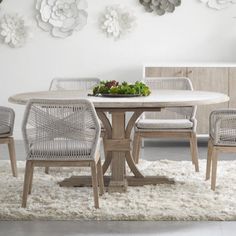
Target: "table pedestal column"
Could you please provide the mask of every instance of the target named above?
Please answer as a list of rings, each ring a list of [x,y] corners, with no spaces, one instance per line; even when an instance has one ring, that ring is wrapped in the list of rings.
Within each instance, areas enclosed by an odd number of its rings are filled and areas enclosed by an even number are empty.
[[[125,192],[127,189],[127,181],[124,174],[125,172],[125,152],[123,152],[114,151],[112,152],[111,173],[112,171],[111,179],[109,185],[108,191],[111,192]],[[121,143],[125,138],[125,113],[123,112],[113,112],[112,115],[112,139],[117,141],[121,139]]]

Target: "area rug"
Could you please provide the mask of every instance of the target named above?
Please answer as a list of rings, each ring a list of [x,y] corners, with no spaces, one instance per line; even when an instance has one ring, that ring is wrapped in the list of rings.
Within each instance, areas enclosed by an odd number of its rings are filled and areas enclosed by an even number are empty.
[[[175,179],[176,184],[172,185],[164,185],[137,187],[128,187],[127,193],[105,193],[100,199],[100,209],[95,209],[93,205],[93,199],[92,188],[71,188],[59,187],[57,182],[72,175],[77,175],[90,174],[89,169],[75,168],[51,168],[49,176],[45,174],[43,168],[36,168],[34,178],[32,194],[28,197],[28,207],[24,209],[20,207],[23,183],[24,170],[25,162],[18,162],[19,177],[15,178],[11,176],[10,163],[7,161],[0,161],[0,220],[182,220],[236,220],[236,161],[220,161],[218,166],[217,190],[214,192],[210,190],[210,182],[204,180],[206,161],[200,160],[200,173],[195,173],[191,162],[185,161],[174,161],[166,160],[151,162],[142,160],[139,166],[143,173],[149,175],[164,175]]]

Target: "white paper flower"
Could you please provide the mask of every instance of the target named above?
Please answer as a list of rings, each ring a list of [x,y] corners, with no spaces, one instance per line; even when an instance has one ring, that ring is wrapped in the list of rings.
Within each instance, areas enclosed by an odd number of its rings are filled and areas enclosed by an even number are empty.
[[[84,10],[87,8],[87,4],[86,0],[37,0],[36,5],[37,14],[36,16],[38,23],[39,27],[46,31],[50,32],[52,36],[63,38],[70,36],[76,30],[81,30],[87,23],[87,19],[88,13]]]
[[[209,7],[214,9],[219,10],[229,7],[231,4],[235,4],[236,2],[236,0],[199,0],[202,2],[207,4],[208,6]]]
[[[19,47],[23,46],[26,42],[26,41],[30,36],[31,35],[30,31],[30,27],[25,23],[25,19],[17,14],[13,14],[15,15],[4,15],[2,19],[0,21],[0,35],[3,40],[4,43],[7,44],[12,47]]]
[[[117,5],[107,6],[101,18],[101,29],[105,32],[108,37],[112,37],[116,39],[120,38],[123,35],[131,31],[135,24],[136,19],[133,14],[126,9],[121,7]]]

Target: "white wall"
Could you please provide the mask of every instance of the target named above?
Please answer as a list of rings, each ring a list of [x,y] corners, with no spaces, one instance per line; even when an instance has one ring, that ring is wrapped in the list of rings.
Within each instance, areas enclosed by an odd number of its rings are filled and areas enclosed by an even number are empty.
[[[215,62],[224,63],[236,61],[236,19],[232,18],[236,15],[236,4],[230,8],[222,11],[216,11],[208,8],[198,0],[182,0],[182,6],[178,7],[174,14],[170,14],[160,17],[145,12],[138,0],[88,0],[89,6],[88,10],[89,16],[87,26],[81,31],[66,39],[56,39],[37,27],[34,18],[34,0],[3,0],[0,10],[0,15],[9,12],[18,12],[28,17],[32,22],[34,37],[21,49],[12,49],[4,45],[0,45],[0,69],[1,73],[0,94],[0,104],[13,107],[17,114],[15,133],[16,138],[21,138],[20,127],[24,106],[8,104],[8,97],[13,94],[22,92],[48,89],[51,79],[58,76],[63,77],[96,76],[102,79],[128,80],[132,81],[142,79],[142,64],[147,63],[195,63]],[[126,5],[133,9],[137,17],[137,27],[133,32],[119,41],[108,40],[98,28],[98,18],[105,6],[113,3]]]

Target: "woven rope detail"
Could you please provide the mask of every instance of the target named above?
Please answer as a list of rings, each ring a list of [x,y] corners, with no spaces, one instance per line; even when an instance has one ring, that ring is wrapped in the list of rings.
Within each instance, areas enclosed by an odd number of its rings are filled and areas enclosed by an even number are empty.
[[[152,89],[150,90],[193,90],[192,84],[190,80],[188,78],[176,77],[160,77],[152,78],[154,77],[150,78],[145,78],[144,80],[147,85]],[[169,108],[157,113],[153,112],[145,112],[144,117],[150,119],[188,119],[193,120],[195,119],[196,107],[178,107],[176,108]]]
[[[210,116],[210,135],[213,139],[215,145],[236,146],[236,109],[220,109],[222,110],[217,110],[212,112]]]
[[[93,89],[93,87],[99,84],[100,80],[97,78],[75,78],[71,79],[69,78],[67,79],[63,78],[59,78],[57,79],[53,79],[51,83],[50,90],[72,90],[87,91]]]
[[[25,112],[25,117],[23,125],[23,132],[26,146],[27,156],[28,159],[33,159],[48,160],[55,159],[64,160],[93,159],[97,147],[100,134],[100,127],[96,113],[92,104],[84,98],[83,100],[71,101],[46,100],[30,101]]]
[[[11,136],[13,132],[14,124],[15,114],[13,109],[6,107],[0,106],[0,126],[7,127],[11,130],[10,131],[8,135],[9,136]],[[4,137],[7,135],[0,133],[0,137]]]

